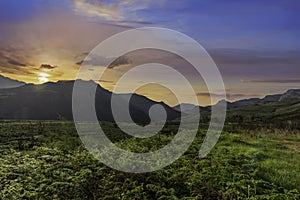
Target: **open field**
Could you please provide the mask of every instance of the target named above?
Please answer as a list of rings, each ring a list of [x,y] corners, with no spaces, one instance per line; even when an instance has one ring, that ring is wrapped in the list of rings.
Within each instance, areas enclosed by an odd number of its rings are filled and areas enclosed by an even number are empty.
[[[218,143],[209,155],[204,159],[199,159],[198,154],[206,129],[200,129],[198,135],[189,149],[183,156],[171,165],[153,173],[139,174],[124,173],[111,169],[92,157],[83,146],[76,132],[74,125],[70,122],[0,122],[0,148],[1,152],[0,159],[0,196],[4,199],[247,199],[300,199],[300,131],[285,131],[277,129],[245,130],[233,129],[234,125],[227,125]],[[177,128],[170,123],[163,133],[148,139],[139,139],[126,137],[111,123],[103,123],[108,132],[108,136],[119,146],[125,149],[142,152],[160,148],[173,138],[172,130]]]

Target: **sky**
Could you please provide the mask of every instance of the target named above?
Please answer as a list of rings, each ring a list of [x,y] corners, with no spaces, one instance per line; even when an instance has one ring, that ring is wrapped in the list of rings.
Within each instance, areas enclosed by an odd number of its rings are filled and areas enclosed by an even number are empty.
[[[129,29],[147,26],[169,28],[183,33],[193,38],[205,48],[216,63],[223,77],[229,101],[254,97],[262,97],[268,94],[281,93],[291,88],[300,88],[300,20],[300,2],[296,0],[235,1],[229,0],[219,1],[211,0],[86,0],[0,0],[0,75],[27,83],[41,84],[49,81],[74,80],[82,62],[92,49],[104,40],[113,35]],[[166,52],[151,51],[129,53],[114,63],[114,67],[108,67],[104,78],[98,81],[103,87],[112,90],[115,86],[117,79],[130,68],[136,65],[152,61],[157,61],[174,66],[187,74],[190,78],[199,100],[200,105],[211,104],[208,92],[203,80],[193,78],[193,74],[185,63],[177,57]],[[136,92],[158,101],[164,101],[172,106],[177,103],[170,91],[160,86],[151,84],[147,87],[142,87]],[[188,95],[184,101],[189,102]],[[156,76],[154,71],[150,76]]]

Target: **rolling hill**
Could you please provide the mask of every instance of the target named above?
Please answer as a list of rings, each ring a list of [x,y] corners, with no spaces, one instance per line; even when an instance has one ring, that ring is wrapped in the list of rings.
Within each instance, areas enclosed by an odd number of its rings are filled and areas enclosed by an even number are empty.
[[[300,89],[291,89],[282,94],[268,95],[261,99],[254,98],[252,99],[243,100],[231,103],[228,103],[227,117],[229,120],[234,118],[238,118],[248,121],[266,122],[275,121],[279,123],[284,120],[296,120],[300,119]]]

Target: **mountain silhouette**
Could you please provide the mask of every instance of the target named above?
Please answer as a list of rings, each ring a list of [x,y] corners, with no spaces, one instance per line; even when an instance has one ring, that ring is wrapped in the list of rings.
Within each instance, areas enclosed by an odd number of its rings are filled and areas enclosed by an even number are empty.
[[[18,87],[24,85],[25,85],[25,83],[17,80],[11,79],[7,77],[0,75],[0,89],[5,88],[13,88]]]
[[[15,88],[4,89],[0,89],[0,119],[13,120],[56,120],[61,118],[69,120],[73,120],[72,107],[72,96],[74,81],[61,81],[54,83],[50,82],[39,85],[29,84]],[[165,109],[167,116],[167,120],[171,120],[180,117],[181,113],[175,110],[162,102],[156,102],[138,94],[132,94],[129,103],[130,114],[134,122],[141,123],[150,123],[149,110],[153,105],[159,104]],[[97,84],[95,99],[95,108],[97,115],[99,121],[114,121],[111,108],[111,100],[112,94],[110,91],[106,90]],[[116,105],[116,110],[126,109],[126,99],[129,94],[115,94],[118,99],[118,104]],[[82,82],[82,84],[96,84],[95,82],[78,80]],[[125,117],[118,120],[125,122],[129,120]]]
[[[227,104],[227,120],[231,121],[231,119],[243,119],[243,121],[250,121],[263,122],[267,123],[272,121],[277,123],[282,122],[289,120],[298,120],[300,117],[300,89],[292,89],[282,94],[267,95],[263,98],[259,99],[258,98],[254,98],[243,100],[238,101]]]
[[[6,81],[10,81],[20,87],[8,88],[0,88],[0,119],[5,120],[53,120],[62,119],[73,120],[72,105],[72,96],[74,81],[59,81],[55,83],[51,82],[38,85],[30,84],[26,84],[3,77]],[[253,98],[241,100],[234,102],[227,102],[227,116],[233,118],[237,116],[245,118],[262,119],[287,119],[300,117],[300,89],[292,89],[282,94],[268,95],[263,98]],[[183,104],[173,107],[173,108],[162,102],[157,102],[137,94],[113,94],[118,99],[117,104],[114,104],[114,109],[121,112],[127,109],[127,105],[126,100],[132,95],[129,102],[129,112],[133,121],[137,123],[150,123],[149,110],[154,105],[159,105],[163,107],[167,115],[167,120],[172,120],[180,118],[182,112],[183,117],[188,113],[193,113],[193,110],[200,110],[201,114],[205,116],[210,114],[211,106],[201,107],[197,107],[191,104]],[[84,84],[95,84],[96,89],[95,98],[95,109],[99,121],[115,121],[112,113],[111,104],[111,100],[113,93],[103,88],[99,85],[92,81],[77,80]],[[129,121],[127,116],[121,116],[117,121]]]

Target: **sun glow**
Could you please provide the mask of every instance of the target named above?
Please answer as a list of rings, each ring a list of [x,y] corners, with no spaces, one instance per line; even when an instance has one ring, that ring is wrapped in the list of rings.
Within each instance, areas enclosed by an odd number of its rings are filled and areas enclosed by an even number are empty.
[[[37,75],[39,75],[38,79],[40,83],[44,83],[49,81],[48,77],[51,76],[49,74],[42,72]]]

